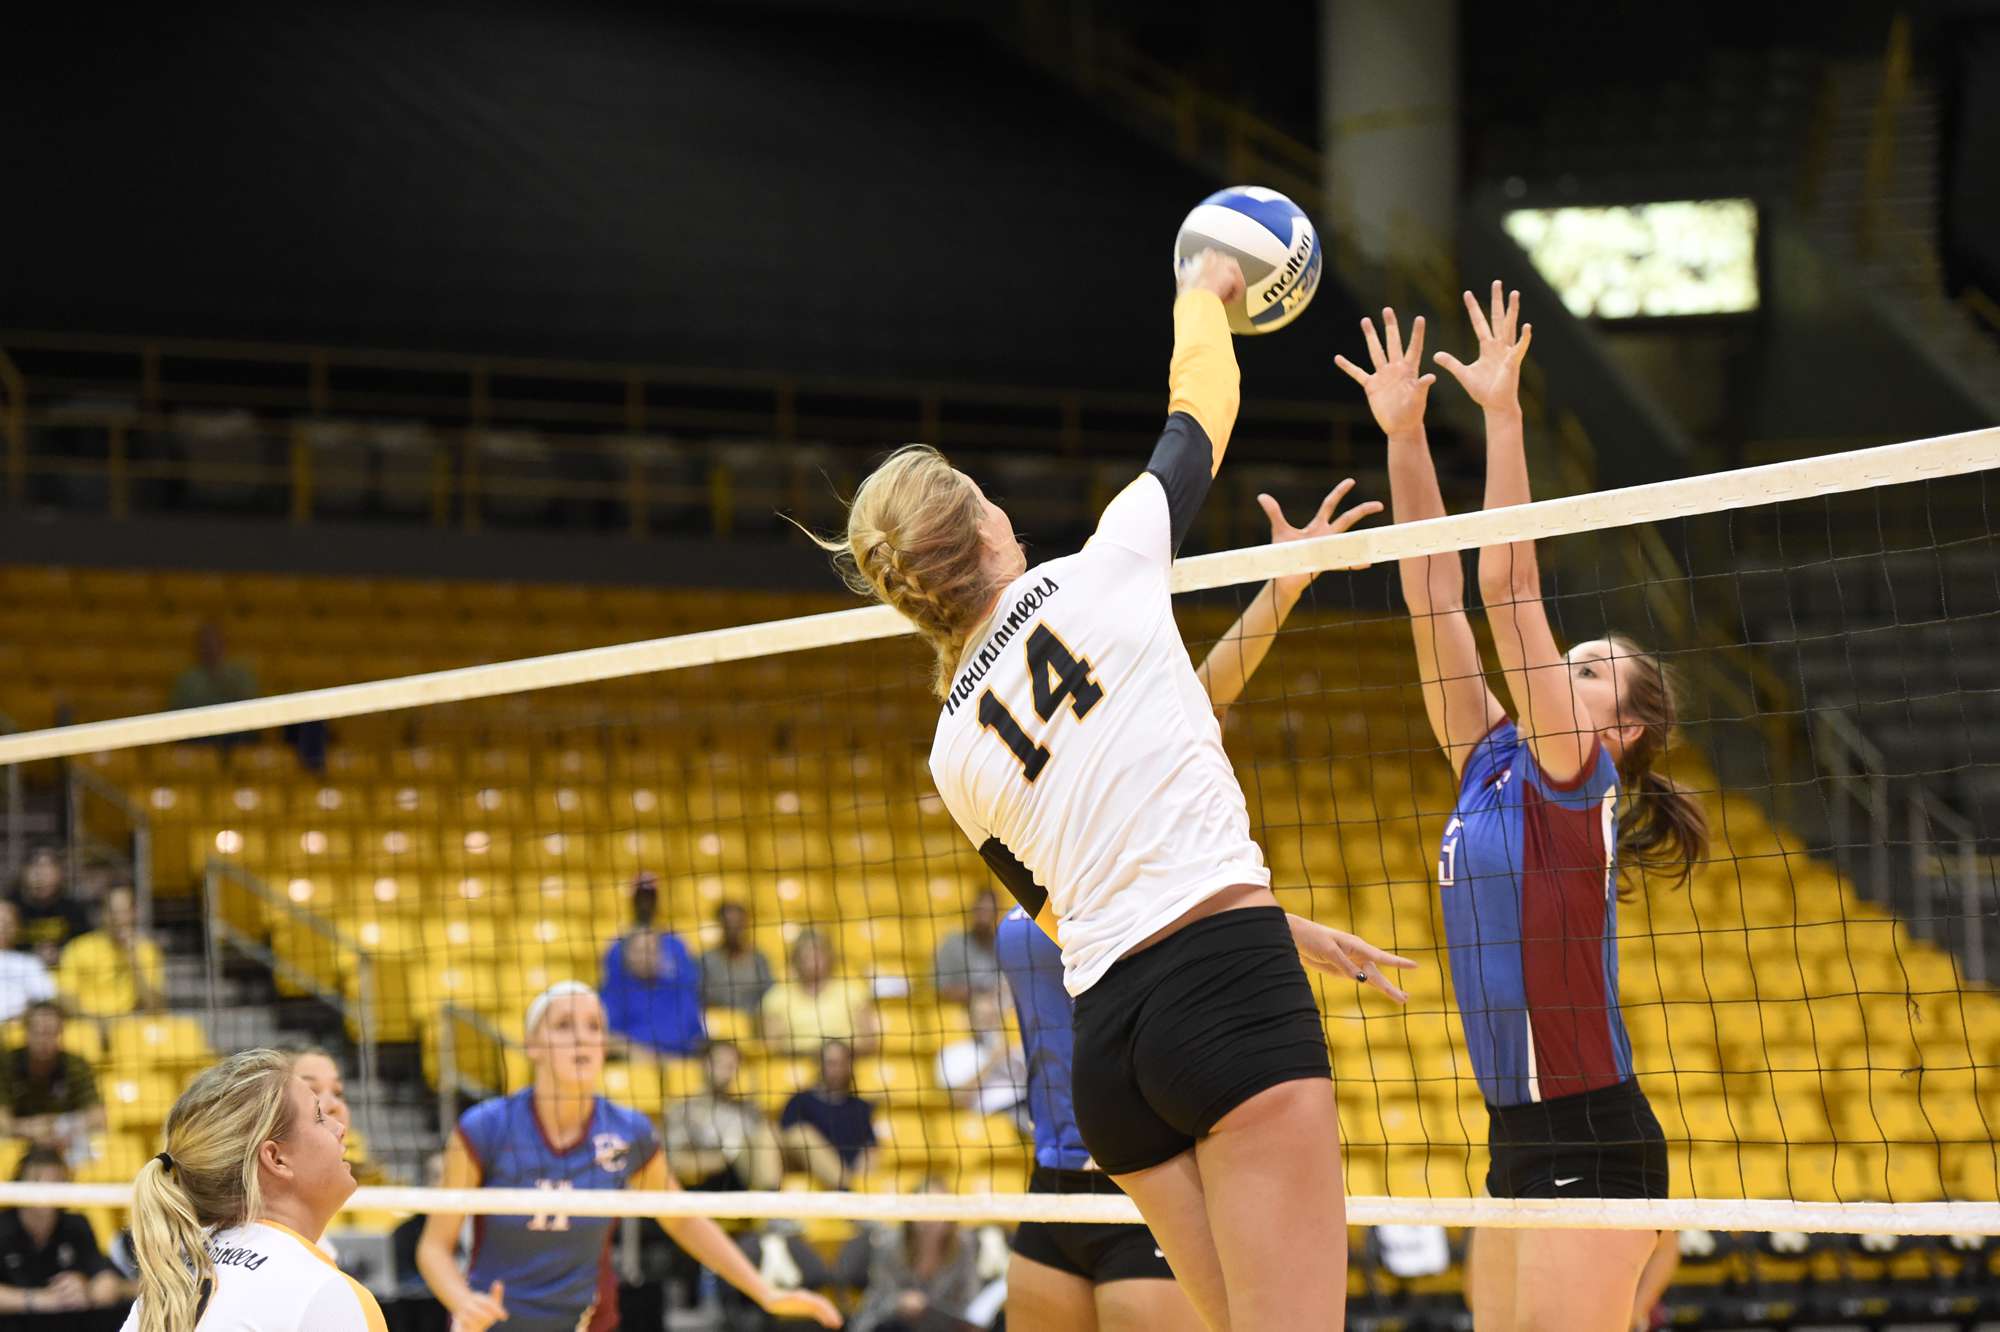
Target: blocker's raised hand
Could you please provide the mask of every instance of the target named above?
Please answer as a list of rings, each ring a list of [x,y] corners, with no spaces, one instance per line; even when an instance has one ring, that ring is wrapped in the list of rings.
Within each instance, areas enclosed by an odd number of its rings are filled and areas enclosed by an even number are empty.
[[[1426,322],[1420,315],[1413,323],[1408,348],[1403,346],[1397,317],[1393,309],[1384,307],[1382,315],[1386,348],[1371,319],[1364,318],[1361,322],[1373,372],[1365,371],[1340,354],[1334,359],[1337,366],[1363,388],[1376,423],[1385,435],[1396,436],[1421,427],[1429,390],[1435,382],[1435,375],[1422,373],[1421,364]]]
[[[1490,313],[1484,311],[1471,291],[1462,294],[1479,346],[1479,357],[1469,367],[1446,352],[1436,353],[1435,362],[1447,370],[1481,407],[1490,411],[1517,406],[1520,368],[1532,338],[1532,325],[1520,325],[1520,295],[1518,290],[1506,295],[1502,282],[1495,280],[1491,286]]]
[[[1277,500],[1269,494],[1258,494],[1257,500],[1271,523],[1271,542],[1275,544],[1330,535],[1346,531],[1365,518],[1381,513],[1384,506],[1378,501],[1366,501],[1344,511],[1338,511],[1338,506],[1355,485],[1354,478],[1345,478],[1325,498],[1311,520],[1304,527],[1294,527],[1284,514]],[[1284,575],[1277,580],[1280,593],[1301,590],[1316,574]],[[1365,569],[1367,564],[1343,566],[1350,570]]]

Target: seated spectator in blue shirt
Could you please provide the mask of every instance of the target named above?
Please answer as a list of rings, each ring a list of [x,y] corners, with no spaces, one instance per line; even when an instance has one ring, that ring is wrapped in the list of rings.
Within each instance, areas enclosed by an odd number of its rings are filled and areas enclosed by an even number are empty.
[[[874,1107],[854,1093],[853,1050],[844,1042],[832,1039],[822,1046],[820,1085],[794,1094],[786,1104],[780,1118],[780,1143],[788,1169],[808,1172],[819,1186],[843,1190],[868,1169],[870,1152],[877,1144],[873,1123]]]
[[[677,936],[654,928],[658,890],[652,875],[641,875],[632,889],[634,925],[607,950],[599,993],[616,1046],[622,1043],[625,1053],[691,1055],[700,1051],[706,1040],[701,1003],[701,974],[692,954]]]

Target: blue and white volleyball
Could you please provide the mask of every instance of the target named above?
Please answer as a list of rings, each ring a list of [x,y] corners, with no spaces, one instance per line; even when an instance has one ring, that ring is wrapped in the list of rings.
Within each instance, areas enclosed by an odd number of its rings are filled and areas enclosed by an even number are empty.
[[[1230,327],[1235,334],[1264,334],[1283,328],[1303,312],[1318,287],[1323,253],[1317,232],[1307,215],[1285,195],[1263,187],[1239,186],[1221,190],[1199,203],[1183,222],[1176,243],[1176,265],[1210,247],[1237,259],[1247,284],[1241,302],[1225,306]]]

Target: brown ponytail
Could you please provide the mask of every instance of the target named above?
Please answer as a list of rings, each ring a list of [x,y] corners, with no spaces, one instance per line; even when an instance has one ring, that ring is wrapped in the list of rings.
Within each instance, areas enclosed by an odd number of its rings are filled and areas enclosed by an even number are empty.
[[[1637,869],[1640,879],[1663,876],[1672,888],[1684,886],[1707,853],[1709,835],[1706,811],[1694,793],[1659,769],[1671,746],[1678,713],[1676,679],[1659,659],[1623,636],[1607,637],[1620,687],[1619,718],[1623,726],[1641,725],[1641,735],[1626,745],[1618,766],[1622,801],[1619,813],[1618,860],[1625,869]]]
[[[822,548],[835,553],[834,564],[853,591],[879,599],[909,619],[936,654],[935,694],[944,698],[965,645],[998,591],[987,572],[981,532],[983,509],[977,486],[928,445],[910,444],[896,451],[865,479],[851,501],[845,538],[812,537]]]

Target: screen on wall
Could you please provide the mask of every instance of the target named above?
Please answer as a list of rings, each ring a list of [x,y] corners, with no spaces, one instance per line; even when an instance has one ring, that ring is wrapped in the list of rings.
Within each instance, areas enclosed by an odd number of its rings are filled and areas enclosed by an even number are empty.
[[[1757,210],[1748,199],[1720,199],[1607,206],[1512,210],[1505,218],[1506,229],[1576,316],[1615,319],[1728,314],[1755,310],[1759,298],[1756,256]]]

